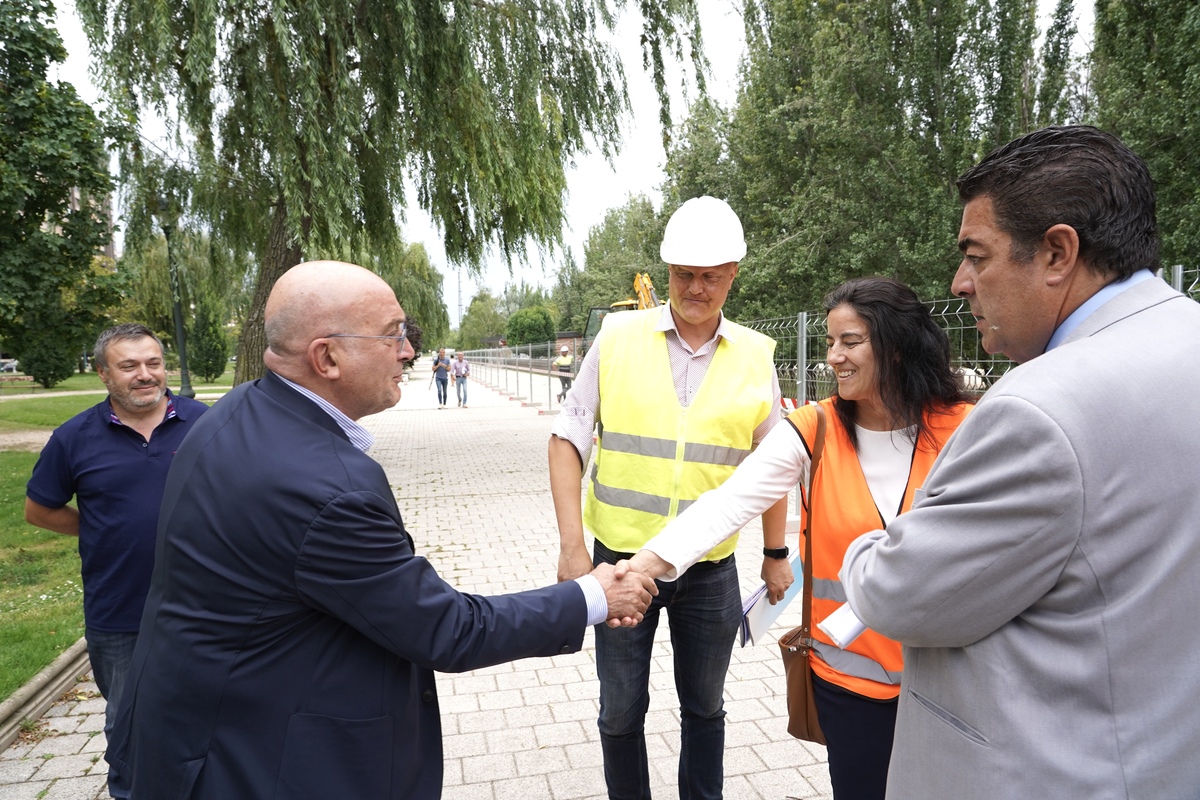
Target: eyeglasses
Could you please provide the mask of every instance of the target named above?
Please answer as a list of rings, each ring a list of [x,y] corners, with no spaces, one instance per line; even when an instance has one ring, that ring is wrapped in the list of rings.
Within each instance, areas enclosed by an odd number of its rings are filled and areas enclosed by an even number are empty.
[[[406,323],[401,323],[400,330],[398,335],[364,335],[341,333],[337,333],[327,334],[324,338],[348,338],[365,339],[388,340],[397,348],[401,348],[406,338]]]

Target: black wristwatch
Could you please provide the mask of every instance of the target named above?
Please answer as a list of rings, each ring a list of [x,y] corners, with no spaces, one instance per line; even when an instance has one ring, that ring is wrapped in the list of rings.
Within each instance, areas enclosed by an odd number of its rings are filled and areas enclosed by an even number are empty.
[[[775,559],[786,559],[789,554],[789,548],[786,546],[778,548],[763,548],[763,553],[764,557]]]

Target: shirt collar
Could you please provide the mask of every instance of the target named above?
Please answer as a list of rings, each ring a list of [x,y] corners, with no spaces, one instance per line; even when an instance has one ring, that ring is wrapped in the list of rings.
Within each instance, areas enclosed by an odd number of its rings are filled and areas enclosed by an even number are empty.
[[[165,395],[167,399],[167,407],[162,421],[164,421],[178,417],[183,418],[178,412],[174,400],[169,388],[165,390]],[[123,426],[124,424],[116,414],[112,406],[111,396],[106,399],[108,406],[108,421],[112,424]]]
[[[662,311],[658,322],[654,330],[658,332],[674,331],[677,337],[678,331],[669,302],[662,305]],[[711,344],[719,336],[734,343],[734,337],[730,335],[732,331],[732,326],[728,324],[722,310],[719,314],[719,323],[712,339],[708,340]]]
[[[374,436],[362,426],[350,418],[325,399],[302,386],[280,375],[275,373],[280,380],[313,402],[332,417],[349,439],[353,446],[364,452],[374,444]]]
[[[1047,352],[1061,345],[1072,332],[1099,308],[1128,289],[1155,276],[1148,269],[1137,271],[1126,279],[1108,284],[1090,297],[1064,320],[1054,332],[1046,348]]]

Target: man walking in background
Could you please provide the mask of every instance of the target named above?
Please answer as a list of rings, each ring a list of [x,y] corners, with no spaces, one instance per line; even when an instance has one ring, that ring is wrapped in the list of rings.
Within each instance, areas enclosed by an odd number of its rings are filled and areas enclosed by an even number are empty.
[[[438,403],[438,409],[444,408],[447,402],[449,373],[451,366],[451,361],[446,356],[444,348],[438,350],[432,365],[432,370],[434,379],[437,385]]]
[[[574,360],[567,345],[563,345],[560,350],[560,355],[555,359],[553,363],[559,375],[561,390],[557,398],[560,403],[564,401],[572,385],[572,376]]]
[[[165,481],[176,451],[192,425],[209,408],[204,403],[173,395],[167,387],[162,344],[150,329],[140,324],[124,324],[108,329],[97,338],[92,361],[109,394],[105,400],[57,427],[38,459],[26,489],[25,518],[31,525],[78,538],[84,598],[85,634],[93,675],[106,704],[105,734],[110,736],[133,651],[153,568],[156,530]],[[74,496],[77,507],[66,505]]]
[[[455,381],[456,391],[459,407],[466,407],[467,403],[467,378],[470,373],[469,363],[465,359],[463,353],[460,351],[456,353],[456,359],[451,362],[451,372]]]

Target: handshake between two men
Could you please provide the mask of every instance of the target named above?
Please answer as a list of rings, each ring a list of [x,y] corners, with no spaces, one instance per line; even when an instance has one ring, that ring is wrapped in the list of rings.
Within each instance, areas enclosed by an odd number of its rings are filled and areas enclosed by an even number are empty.
[[[659,594],[655,579],[671,570],[671,565],[651,551],[642,550],[631,559],[621,559],[614,565],[605,563],[598,566],[590,574],[600,582],[608,602],[608,618],[606,624],[611,628],[635,626],[643,620],[645,612],[655,596]]]
[[[660,592],[653,578],[631,567],[628,561],[623,560],[616,565],[605,563],[599,565],[589,574],[599,582],[607,600],[608,616],[606,623],[610,628],[635,626],[643,620],[645,613],[653,599]]]

